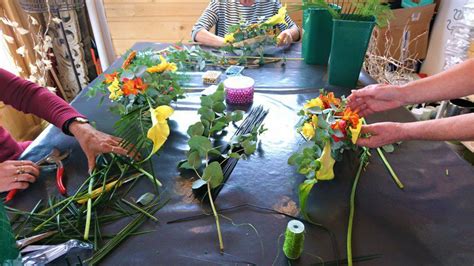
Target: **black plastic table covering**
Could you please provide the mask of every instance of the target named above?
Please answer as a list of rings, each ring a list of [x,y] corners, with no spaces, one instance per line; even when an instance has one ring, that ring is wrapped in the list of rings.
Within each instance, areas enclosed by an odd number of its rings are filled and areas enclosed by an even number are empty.
[[[187,127],[198,119],[199,97],[204,86],[196,79],[191,80],[187,97],[173,106],[176,110],[170,121],[172,130],[168,141],[153,160],[154,170],[157,176],[164,184],[164,194],[170,195],[171,201],[155,214],[160,223],[147,222],[142,229],[155,231],[143,235],[130,237],[102,262],[106,265],[253,265],[287,265],[288,262],[282,253],[283,233],[290,218],[263,210],[256,207],[270,208],[291,215],[297,215],[297,187],[303,180],[287,162],[287,158],[304,142],[295,131],[295,125],[298,120],[296,113],[307,100],[317,96],[320,88],[327,88],[339,96],[349,94],[351,90],[328,86],[325,67],[310,66],[301,61],[290,61],[284,66],[278,63],[257,69],[246,69],[244,74],[256,79],[255,105],[264,105],[270,111],[264,123],[268,130],[262,137],[256,153],[248,160],[240,161],[216,201],[218,209],[230,209],[220,213],[225,216],[221,221],[225,250],[225,255],[219,253],[215,223],[212,216],[180,223],[167,224],[167,222],[209,212],[209,207],[193,197],[190,179],[181,177],[176,165],[184,158],[187,147]],[[372,152],[370,163],[360,180],[357,192],[353,237],[353,257],[378,254],[382,257],[360,264],[369,265],[474,265],[474,169],[443,142],[409,141],[404,143],[387,157],[406,188],[402,191],[395,185],[376,152]],[[349,194],[358,165],[354,154],[346,154],[344,160],[335,165],[336,179],[316,184],[308,201],[310,217],[333,233],[337,248],[337,255],[328,231],[307,223],[304,253],[300,259],[290,264],[309,265],[346,257],[346,233],[349,210]],[[34,161],[46,154],[54,147],[73,150],[71,156],[65,161],[66,183],[70,190],[76,188],[87,176],[86,158],[75,140],[63,134],[56,128],[49,126],[21,157]],[[71,104],[94,122],[100,130],[111,133],[117,117],[108,112],[107,105],[98,106],[99,99],[87,99],[85,89]],[[30,189],[17,195],[13,202],[14,207],[29,210],[40,199],[56,193],[54,174],[46,171]],[[407,110],[401,108],[369,117],[368,122],[385,121],[409,122],[415,120]],[[136,197],[153,189],[148,180],[142,179],[132,192]],[[132,49],[164,48],[164,44],[138,43]],[[287,52],[287,57],[300,57],[300,45],[296,45]],[[115,233],[125,223],[121,222],[107,229]],[[120,59],[109,68],[109,72],[121,65]],[[365,84],[372,80],[365,76]],[[91,85],[102,81],[99,77]]]

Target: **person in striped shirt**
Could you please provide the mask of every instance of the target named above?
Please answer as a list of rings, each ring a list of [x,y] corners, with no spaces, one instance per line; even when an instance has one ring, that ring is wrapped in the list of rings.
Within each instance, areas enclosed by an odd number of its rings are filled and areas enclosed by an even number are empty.
[[[257,23],[261,17],[267,19],[276,14],[281,6],[280,1],[274,0],[211,0],[208,6],[192,29],[192,40],[209,46],[220,47],[224,45],[224,37],[228,32],[230,26],[237,24],[242,19],[251,23]],[[280,46],[287,46],[300,39],[300,31],[298,27],[288,15],[285,17],[287,25],[279,24],[281,32],[278,37]],[[215,26],[216,28],[216,34],[211,33],[210,29]]]

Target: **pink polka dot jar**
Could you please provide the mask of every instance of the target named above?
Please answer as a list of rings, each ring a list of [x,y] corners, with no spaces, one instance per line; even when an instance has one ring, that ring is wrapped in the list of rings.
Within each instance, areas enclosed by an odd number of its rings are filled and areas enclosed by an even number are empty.
[[[225,91],[226,97],[226,101],[228,104],[243,105],[250,104],[253,102],[254,92],[254,86],[255,82],[252,78],[244,76],[235,76],[227,78],[224,82]]]

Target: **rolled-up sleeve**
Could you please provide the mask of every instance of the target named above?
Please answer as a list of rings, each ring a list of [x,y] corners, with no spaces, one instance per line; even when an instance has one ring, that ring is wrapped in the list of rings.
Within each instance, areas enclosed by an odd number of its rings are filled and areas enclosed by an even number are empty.
[[[195,38],[198,32],[203,29],[209,30],[214,26],[216,25],[218,21],[219,3],[217,0],[212,0],[199,19],[193,27],[191,35],[192,35],[192,40],[196,42]]]
[[[84,117],[66,102],[54,94],[50,92],[45,88],[16,76],[5,70],[0,68],[0,100],[7,104],[12,106],[16,109],[27,113],[31,113],[53,124],[57,127],[61,129],[65,122],[70,119],[76,117]]]

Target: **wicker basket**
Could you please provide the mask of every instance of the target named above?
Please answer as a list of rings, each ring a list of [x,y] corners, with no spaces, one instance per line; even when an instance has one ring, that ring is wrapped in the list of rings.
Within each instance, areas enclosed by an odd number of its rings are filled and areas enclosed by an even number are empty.
[[[20,4],[23,10],[29,13],[39,13],[48,12],[48,6],[47,2],[49,3],[49,7],[51,12],[57,12],[62,11],[75,10],[80,9],[84,7],[84,0],[19,0]]]

